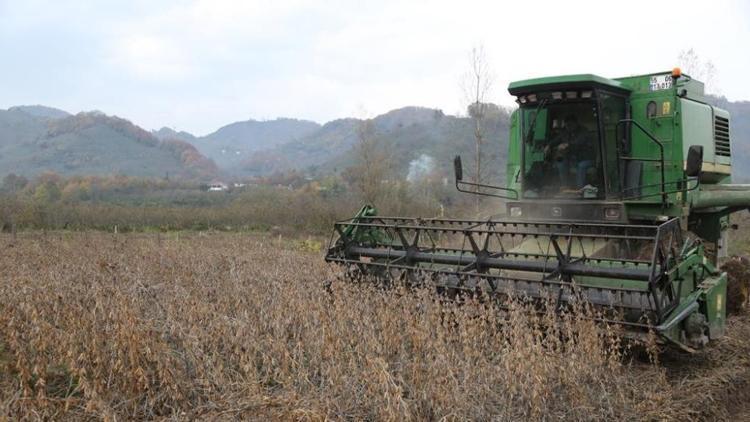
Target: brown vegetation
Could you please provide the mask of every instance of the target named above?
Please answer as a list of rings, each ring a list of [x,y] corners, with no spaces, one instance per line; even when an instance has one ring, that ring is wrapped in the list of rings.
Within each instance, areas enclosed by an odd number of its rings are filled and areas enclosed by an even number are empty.
[[[65,134],[83,130],[99,125],[105,125],[126,136],[131,137],[138,142],[151,146],[158,146],[159,140],[155,136],[125,119],[114,116],[108,116],[100,112],[81,112],[74,116],[69,116],[61,119],[51,120],[47,122],[47,130],[46,137],[51,138]]]
[[[297,242],[240,234],[123,234],[50,232],[0,236],[0,272],[5,276],[0,288],[0,414],[12,418],[91,419],[260,419],[471,420],[564,419],[568,420],[645,419],[728,416],[731,386],[748,385],[748,321],[735,319],[729,337],[705,354],[690,358],[697,370],[674,364],[685,356],[672,357],[664,367],[627,359],[615,333],[569,315],[557,324],[547,324],[549,316],[531,316],[519,305],[506,315],[476,302],[444,302],[431,292],[384,291],[339,281],[339,270],[324,264],[310,241]]]
[[[727,313],[738,313],[746,310],[748,303],[750,288],[750,261],[747,257],[741,256],[733,256],[721,266],[721,271],[727,272]]]
[[[166,139],[160,142],[159,147],[172,152],[175,156],[179,157],[181,162],[187,167],[193,169],[196,177],[206,178],[210,178],[215,175],[219,174],[219,170],[214,161],[204,156],[191,144],[185,141],[177,139]]]
[[[297,171],[252,180],[241,186],[231,186],[227,192],[208,192],[208,185],[185,181],[121,176],[79,176],[64,178],[54,173],[45,173],[31,180],[12,174],[5,177],[0,184],[0,228],[6,231],[32,229],[61,229],[74,230],[93,229],[113,231],[117,227],[119,231],[178,230],[262,230],[281,225],[288,232],[329,234],[334,221],[352,217],[363,204],[361,197],[350,189],[342,178],[332,177],[310,181]],[[460,211],[467,208],[464,203],[445,196],[447,188],[438,183],[393,181],[383,185],[378,192],[376,206],[382,215],[441,216],[448,208],[453,216],[463,216]],[[487,201],[487,215],[497,213],[501,205]]]

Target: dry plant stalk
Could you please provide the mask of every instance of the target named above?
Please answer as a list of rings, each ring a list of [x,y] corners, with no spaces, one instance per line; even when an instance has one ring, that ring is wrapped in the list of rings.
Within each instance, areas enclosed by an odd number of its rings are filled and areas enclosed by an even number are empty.
[[[0,414],[13,419],[238,419],[362,420],[675,419],[696,415],[662,367],[625,360],[617,332],[574,315],[533,314],[523,303],[514,303],[507,313],[478,300],[447,301],[428,291],[387,290],[341,282],[339,269],[324,264],[318,253],[281,246],[272,239],[231,233],[171,236],[89,233],[52,236],[24,235],[15,240],[1,237],[0,332]]]

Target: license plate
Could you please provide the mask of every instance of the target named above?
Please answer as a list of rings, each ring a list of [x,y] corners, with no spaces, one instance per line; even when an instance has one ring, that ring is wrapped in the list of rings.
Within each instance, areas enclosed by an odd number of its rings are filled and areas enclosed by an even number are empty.
[[[673,80],[671,74],[665,74],[661,75],[651,76],[650,81],[649,90],[652,91],[664,90],[672,88]]]

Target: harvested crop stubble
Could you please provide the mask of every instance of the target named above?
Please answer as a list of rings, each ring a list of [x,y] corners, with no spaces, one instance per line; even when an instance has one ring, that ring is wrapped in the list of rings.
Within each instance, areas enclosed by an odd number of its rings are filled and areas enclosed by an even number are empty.
[[[78,233],[25,234],[14,241],[10,236],[1,238],[0,347],[0,411],[9,418],[96,419],[261,419],[472,420],[533,418],[587,420],[616,419],[675,419],[697,415],[694,404],[683,401],[682,385],[691,378],[670,375],[665,368],[643,363],[626,363],[615,330],[600,335],[591,322],[568,315],[561,324],[548,324],[550,316],[532,316],[519,304],[506,315],[477,302],[444,302],[429,291],[382,290],[338,281],[338,270],[323,263],[319,254],[299,250],[271,239],[243,234],[117,235],[88,232]]]

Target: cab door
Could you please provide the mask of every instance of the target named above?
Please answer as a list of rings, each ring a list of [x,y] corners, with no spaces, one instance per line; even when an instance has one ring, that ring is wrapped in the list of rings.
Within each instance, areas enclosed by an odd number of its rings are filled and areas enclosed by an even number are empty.
[[[605,91],[599,91],[598,95],[600,115],[600,130],[603,136],[602,157],[604,167],[607,196],[611,198],[616,198],[622,196],[623,186],[623,181],[622,177],[627,170],[627,164],[621,163],[620,156],[626,146],[622,144],[623,131],[626,129],[625,125],[618,125],[619,122],[627,117],[627,108],[626,97]],[[618,136],[618,128],[620,133]]]

